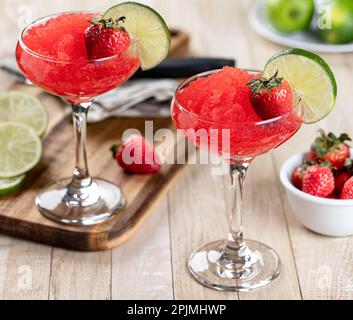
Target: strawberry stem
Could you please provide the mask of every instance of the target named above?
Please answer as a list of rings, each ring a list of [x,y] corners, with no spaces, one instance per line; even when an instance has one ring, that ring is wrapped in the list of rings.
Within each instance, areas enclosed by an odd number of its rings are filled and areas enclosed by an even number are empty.
[[[282,86],[282,82],[283,78],[282,77],[278,77],[278,69],[273,76],[269,78],[262,77],[260,78],[255,78],[249,81],[247,84],[253,92],[258,93],[262,90],[270,90],[275,87],[279,87]]]
[[[320,135],[321,136],[317,137],[311,147],[311,150],[315,153],[318,158],[323,157],[327,152],[334,151],[343,143],[347,141],[351,141],[351,138],[347,135],[349,134],[344,133],[337,137],[334,133],[330,132],[326,135],[325,131],[322,129],[319,130]]]
[[[121,148],[122,144],[122,142],[120,142],[111,146],[110,150],[112,153],[113,158],[115,159],[120,148]]]
[[[113,19],[114,18],[105,19],[101,17],[94,17],[92,21],[89,22],[93,25],[97,25],[101,26],[105,28],[115,29],[119,29],[125,31],[125,28],[119,24],[125,22],[126,18],[125,16],[121,16],[121,17]]]

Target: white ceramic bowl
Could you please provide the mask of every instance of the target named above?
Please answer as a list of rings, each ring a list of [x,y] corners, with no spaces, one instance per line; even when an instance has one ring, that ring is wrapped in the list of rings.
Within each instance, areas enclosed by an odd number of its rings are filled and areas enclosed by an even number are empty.
[[[291,176],[295,168],[301,164],[303,159],[304,153],[298,153],[289,158],[283,165],[280,172],[280,180],[286,191],[288,200],[293,211],[297,218],[308,228],[315,232],[329,236],[346,236],[353,235],[353,200],[344,200],[320,198],[303,192],[295,187],[291,182]]]

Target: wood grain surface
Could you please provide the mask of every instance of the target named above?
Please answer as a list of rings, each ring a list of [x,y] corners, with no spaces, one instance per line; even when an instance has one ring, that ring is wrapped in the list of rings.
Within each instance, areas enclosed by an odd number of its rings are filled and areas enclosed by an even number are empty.
[[[228,189],[228,178],[211,176],[209,165],[190,165],[185,168],[170,191],[162,199],[135,237],[121,247],[108,251],[96,253],[70,252],[0,235],[0,298],[31,299],[72,299],[90,297],[100,299],[260,299],[353,299],[353,270],[352,237],[331,238],[312,233],[301,225],[292,213],[278,179],[280,165],[293,153],[307,149],[311,140],[316,136],[318,127],[337,132],[346,132],[353,135],[353,120],[351,115],[353,60],[353,54],[324,54],[323,56],[332,67],[337,79],[339,91],[336,108],[327,119],[315,125],[305,126],[288,142],[269,154],[256,159],[250,169],[246,189],[245,236],[263,241],[277,250],[281,257],[283,265],[280,277],[270,286],[250,293],[226,294],[207,289],[194,282],[186,270],[186,261],[190,253],[201,244],[223,237],[227,228],[225,195]],[[261,68],[269,56],[285,48],[263,39],[251,30],[247,20],[248,9],[254,1],[214,0],[154,0],[145,2],[154,6],[172,26],[182,28],[192,35],[191,48],[195,55],[220,56],[236,58],[239,66]],[[31,4],[35,15],[39,16],[55,11],[82,8],[86,9],[98,2],[77,0],[68,2],[47,2],[41,7],[36,0],[17,0],[4,3]],[[32,282],[20,284],[26,271],[31,270]],[[103,0],[98,3],[101,8],[116,2]]]
[[[19,193],[1,198],[0,207],[0,231],[10,235],[43,243],[71,249],[88,251],[103,250],[115,247],[127,241],[144,221],[153,206],[170,185],[173,179],[183,166],[175,164],[164,164],[159,172],[153,175],[134,175],[125,173],[112,158],[109,150],[110,146],[120,140],[124,131],[131,128],[144,132],[145,123],[143,119],[109,119],[88,127],[88,158],[92,175],[109,180],[123,188],[127,201],[127,206],[120,212],[106,222],[95,226],[72,227],[52,222],[39,214],[34,203],[35,195],[48,184],[70,175],[72,170],[68,164],[73,161],[73,135],[70,115],[64,116],[47,134],[43,143],[43,155],[40,163],[28,174],[24,188]],[[170,127],[170,119],[155,119],[153,123],[156,130]],[[166,150],[167,154],[174,152],[174,142]],[[49,110],[51,105],[46,105]]]

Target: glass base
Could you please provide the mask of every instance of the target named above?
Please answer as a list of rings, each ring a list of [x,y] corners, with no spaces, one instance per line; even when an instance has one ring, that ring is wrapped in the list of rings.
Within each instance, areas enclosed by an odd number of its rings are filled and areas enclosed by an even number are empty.
[[[265,286],[270,283],[279,275],[280,269],[280,258],[276,252],[266,245],[256,241],[250,240],[245,240],[246,245],[243,249],[243,255],[233,259],[226,257],[224,252],[225,244],[225,240],[220,240],[205,245],[193,252],[189,259],[189,269],[194,279],[203,285],[217,290],[226,291],[248,291]]]
[[[100,223],[104,221],[122,209],[126,203],[125,197],[121,189],[117,186],[103,179],[93,178],[91,182],[85,188],[76,188],[70,185],[72,178],[66,178],[50,185],[39,194],[36,198],[36,204],[39,211],[46,217],[57,222],[73,225],[92,225]]]

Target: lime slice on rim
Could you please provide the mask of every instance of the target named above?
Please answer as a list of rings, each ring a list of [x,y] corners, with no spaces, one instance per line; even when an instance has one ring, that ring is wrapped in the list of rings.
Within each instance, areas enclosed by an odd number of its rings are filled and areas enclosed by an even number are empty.
[[[40,160],[42,149],[41,141],[34,130],[28,126],[24,124],[13,122],[4,122],[0,124],[0,178],[9,178],[16,177],[25,173],[34,167]]]
[[[336,81],[333,73],[328,65],[322,58],[315,54],[301,49],[289,49],[273,56],[266,64],[264,72],[264,77],[271,77],[278,69],[278,76],[282,77],[290,83],[297,96],[301,98],[301,101],[304,108],[304,122],[308,124],[317,122],[327,116],[333,109],[336,101],[337,91]]]
[[[4,92],[0,93],[0,123],[9,121],[18,122],[25,124],[34,129],[38,136],[43,136],[48,124],[48,116],[46,111],[44,107],[40,101],[36,96],[23,92],[19,91],[12,91],[8,92]]]
[[[15,192],[19,190],[23,184],[24,181],[26,176],[25,175],[21,175],[21,176],[13,178],[5,179],[0,179],[0,196],[2,196],[10,194]]]
[[[169,52],[171,35],[168,28],[162,17],[153,9],[145,5],[133,2],[125,2],[112,7],[105,12],[102,17],[104,19],[118,19],[121,17],[125,17],[125,21],[122,25],[129,34],[135,39],[142,69],[147,70],[153,68],[166,58]]]

